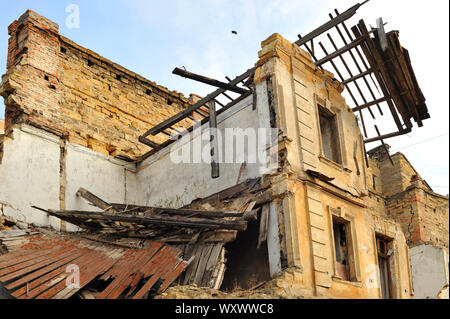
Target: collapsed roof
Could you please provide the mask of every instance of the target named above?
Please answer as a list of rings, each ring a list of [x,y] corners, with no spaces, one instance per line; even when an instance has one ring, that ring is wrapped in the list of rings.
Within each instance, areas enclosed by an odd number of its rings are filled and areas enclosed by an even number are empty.
[[[180,258],[181,251],[174,247],[151,241],[145,241],[143,247],[138,249],[128,249],[111,245],[100,244],[75,235],[68,235],[62,236],[49,233],[41,234],[35,232],[31,234],[24,231],[1,231],[0,236],[0,242],[9,247],[9,253],[0,257],[0,281],[10,293],[12,297],[19,299],[67,299],[95,280],[102,283],[100,292],[96,298],[114,299],[119,297],[137,299],[145,298],[158,282],[157,292],[162,292],[173,282],[189,263]],[[75,271],[80,277],[71,282],[71,276]]]
[[[162,292],[177,279],[180,284],[193,284],[214,288],[220,287],[224,273],[224,244],[234,240],[238,231],[245,231],[248,220],[254,220],[262,205],[273,200],[267,186],[262,185],[260,178],[249,180],[227,190],[193,202],[185,208],[177,209],[150,207],[122,204],[110,204],[84,189],[80,189],[77,194],[102,211],[66,211],[44,210],[49,214],[76,225],[83,229],[82,233],[61,235],[42,230],[44,234],[34,231],[0,231],[0,244],[6,247],[9,253],[0,257],[0,281],[13,297],[21,299],[39,298],[69,298],[84,288],[93,286],[102,287],[95,294],[95,298],[125,298],[140,299]],[[67,266],[76,264],[80,274],[80,288],[66,288],[66,281],[70,274],[66,272]],[[267,234],[267,228],[261,228],[260,241],[264,241]]]

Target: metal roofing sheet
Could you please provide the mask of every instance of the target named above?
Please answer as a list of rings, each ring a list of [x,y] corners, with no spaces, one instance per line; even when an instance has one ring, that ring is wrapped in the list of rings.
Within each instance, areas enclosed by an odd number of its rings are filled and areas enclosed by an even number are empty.
[[[134,249],[118,248],[68,236],[51,238],[47,238],[41,235],[27,236],[28,242],[17,250],[0,257],[0,281],[13,297],[20,299],[67,299],[94,280],[104,280],[106,286],[97,297],[102,299],[131,298],[137,299],[146,297],[152,288],[161,293],[178,277],[189,263],[179,258],[181,250],[156,242],[147,241],[145,247],[141,249]],[[73,276],[69,266],[76,266],[79,271],[79,283],[78,287],[71,286]],[[154,286],[159,282],[160,286]]]

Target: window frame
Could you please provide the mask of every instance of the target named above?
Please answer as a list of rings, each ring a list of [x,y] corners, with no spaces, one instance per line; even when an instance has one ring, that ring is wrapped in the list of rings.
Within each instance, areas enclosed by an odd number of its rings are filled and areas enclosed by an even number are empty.
[[[381,295],[383,299],[393,299],[393,290],[392,275],[390,263],[390,259],[389,250],[391,245],[391,241],[382,236],[378,235],[376,237],[376,246],[377,250],[378,266],[380,274],[380,283]],[[380,259],[382,259],[386,268],[386,272],[387,278],[386,277],[387,285],[387,298],[383,298],[383,283],[382,285],[384,275],[382,275],[381,270]],[[380,245],[383,244],[383,248],[382,245]]]
[[[345,141],[343,133],[341,113],[339,109],[332,107],[330,102],[322,99],[315,95],[315,110],[317,121],[317,132],[319,137],[320,153],[319,158],[324,161],[328,164],[330,164],[336,168],[343,170],[346,165],[346,157],[344,152],[345,148]],[[334,160],[327,157],[324,152],[323,143],[322,132],[320,122],[320,110],[322,109],[329,113],[333,114],[337,130],[338,135],[336,140],[338,144],[337,147],[339,152],[340,162],[335,162]]]
[[[358,242],[356,234],[355,217],[339,208],[328,207],[331,249],[331,255],[333,267],[332,268],[332,278],[347,283],[361,283],[361,275],[359,253],[357,248],[358,246]],[[344,280],[338,273],[336,257],[336,249],[334,241],[334,231],[333,227],[336,221],[338,223],[345,224],[346,239],[349,269],[349,280]]]

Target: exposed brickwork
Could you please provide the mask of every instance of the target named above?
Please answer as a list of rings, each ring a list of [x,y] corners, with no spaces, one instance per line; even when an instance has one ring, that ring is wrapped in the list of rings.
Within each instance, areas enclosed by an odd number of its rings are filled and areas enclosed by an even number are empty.
[[[409,189],[392,197],[387,200],[387,209],[389,216],[399,222],[406,236],[410,246],[416,246],[424,243],[433,245],[437,247],[446,247],[448,250],[449,242],[449,233],[448,198],[439,195],[431,192],[424,188],[413,184]]]
[[[137,141],[138,137],[153,126],[184,109],[191,101],[175,91],[170,91],[78,45],[58,34],[58,25],[29,10],[9,27],[8,70],[2,81],[0,93],[5,99],[6,109],[5,116],[7,129],[12,125],[18,123],[26,123],[49,130],[61,136],[66,136],[70,142],[79,144],[105,154],[122,155],[133,158],[138,157],[150,149]],[[189,120],[180,124],[186,126],[190,124]],[[156,136],[155,141],[160,142],[160,138]]]
[[[383,194],[388,197],[403,191],[411,185],[411,181],[414,176],[421,177],[407,159],[404,154],[399,152],[391,156],[394,166],[388,158],[384,157],[378,161],[378,165],[380,173],[382,190]]]
[[[391,156],[394,166],[390,161],[385,151],[380,147],[369,152],[369,167],[367,177],[372,201],[369,206],[379,214],[382,213],[381,205],[372,200],[376,198],[381,198],[385,203],[385,210],[388,216],[392,218],[400,224],[408,242],[409,246],[416,246],[422,244],[431,244],[437,247],[445,247],[447,250],[449,246],[449,201],[447,197],[434,193],[428,185],[420,176],[405,156],[401,153],[397,153]],[[372,176],[376,175],[381,176],[379,185],[375,185],[383,192],[376,191],[372,186],[373,181]]]

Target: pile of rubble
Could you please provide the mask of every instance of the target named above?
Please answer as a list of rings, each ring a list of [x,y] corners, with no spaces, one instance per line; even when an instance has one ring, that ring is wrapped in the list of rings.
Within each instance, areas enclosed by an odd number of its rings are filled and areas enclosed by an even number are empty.
[[[171,287],[161,294],[155,297],[155,299],[318,299],[319,297],[313,296],[306,291],[297,288],[292,279],[292,272],[293,268],[288,268],[283,271],[273,276],[271,280],[257,284],[257,285],[249,289],[234,289],[231,291],[224,291],[202,287],[197,287],[197,285],[179,286],[175,286]]]

